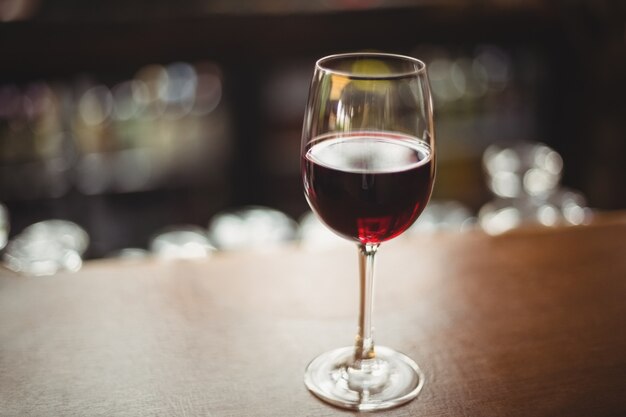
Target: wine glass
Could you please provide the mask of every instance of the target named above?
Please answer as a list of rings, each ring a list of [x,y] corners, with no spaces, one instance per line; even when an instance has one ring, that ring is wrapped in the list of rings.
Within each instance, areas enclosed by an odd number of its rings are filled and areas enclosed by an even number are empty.
[[[340,348],[321,354],[308,365],[305,375],[305,384],[311,392],[323,400],[339,407],[360,410],[381,410],[405,403],[416,397],[424,384],[424,376],[415,362],[403,354],[388,348],[374,345],[371,320],[375,253],[380,244],[403,233],[417,219],[430,198],[435,172],[435,158],[432,102],[425,63],[411,57],[379,53],[349,53],[324,57],[316,62],[304,119],[301,152],[301,165],[305,196],[312,210],[326,226],[343,238],[356,242],[358,248],[360,280],[360,305],[358,327],[355,346]]]

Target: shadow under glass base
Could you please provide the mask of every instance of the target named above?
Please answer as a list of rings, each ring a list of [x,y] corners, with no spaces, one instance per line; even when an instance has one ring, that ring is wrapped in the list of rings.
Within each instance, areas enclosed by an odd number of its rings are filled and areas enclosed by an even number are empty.
[[[354,347],[339,348],[322,354],[314,359],[307,367],[305,374],[305,384],[312,393],[324,401],[342,408],[364,411],[381,410],[401,405],[415,398],[422,389],[424,382],[424,375],[415,362],[406,356],[389,348],[378,346],[376,350],[376,359],[369,360],[365,370],[356,370],[350,367],[354,357]]]

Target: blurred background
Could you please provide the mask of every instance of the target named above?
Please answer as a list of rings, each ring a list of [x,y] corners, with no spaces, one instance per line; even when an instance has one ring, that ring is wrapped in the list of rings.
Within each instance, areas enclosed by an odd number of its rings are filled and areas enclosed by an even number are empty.
[[[517,224],[529,209],[541,224],[556,224],[561,215],[570,224],[584,223],[589,210],[625,209],[626,205],[626,5],[623,1],[407,0],[238,0],[124,0],[0,0],[0,202],[6,207],[5,230],[9,239],[24,233],[28,225],[50,219],[64,219],[81,226],[89,237],[89,247],[80,246],[86,259],[116,255],[141,256],[143,250],[161,248],[154,234],[172,225],[185,224],[185,237],[223,230],[230,237],[252,214],[241,207],[268,206],[288,216],[289,227],[280,237],[293,240],[298,219],[303,230],[310,226],[298,171],[302,117],[314,62],[319,56],[346,51],[378,50],[416,56],[428,64],[435,103],[439,166],[432,210],[424,215],[432,228],[445,212],[460,226],[479,223],[489,231],[489,221],[504,208],[516,207]],[[202,240],[194,253],[210,253],[221,237],[209,235],[209,241]],[[506,230],[500,221],[491,231]],[[214,223],[228,215],[225,225]],[[499,219],[511,219],[511,210]]]

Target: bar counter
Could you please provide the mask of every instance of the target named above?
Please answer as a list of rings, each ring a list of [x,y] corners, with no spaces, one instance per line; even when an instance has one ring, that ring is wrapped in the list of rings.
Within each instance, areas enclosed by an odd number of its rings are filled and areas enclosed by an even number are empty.
[[[269,416],[276,417],[365,415],[336,409],[312,396],[303,385],[303,369],[320,352],[352,343],[356,328],[358,289],[356,249],[348,245],[312,251],[294,246],[261,252],[221,253],[202,261],[90,261],[78,273],[63,273],[52,277],[28,278],[0,269],[0,416]],[[395,348],[419,362],[427,381],[417,400],[380,414],[391,416],[522,416],[614,417],[626,415],[626,214],[620,213],[588,226],[549,229],[531,228],[493,237],[479,232],[432,234],[399,238],[381,246],[377,259],[374,318],[376,344]]]

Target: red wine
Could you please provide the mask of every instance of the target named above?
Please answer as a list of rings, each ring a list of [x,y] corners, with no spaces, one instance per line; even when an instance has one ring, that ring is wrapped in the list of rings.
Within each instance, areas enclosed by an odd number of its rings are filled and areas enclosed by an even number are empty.
[[[401,234],[415,221],[429,200],[434,179],[434,166],[431,149],[426,142],[413,137],[389,133],[361,132],[345,136],[323,137],[314,139],[304,156],[302,165],[305,194],[311,207],[327,226],[342,236],[363,243],[379,243]]]

